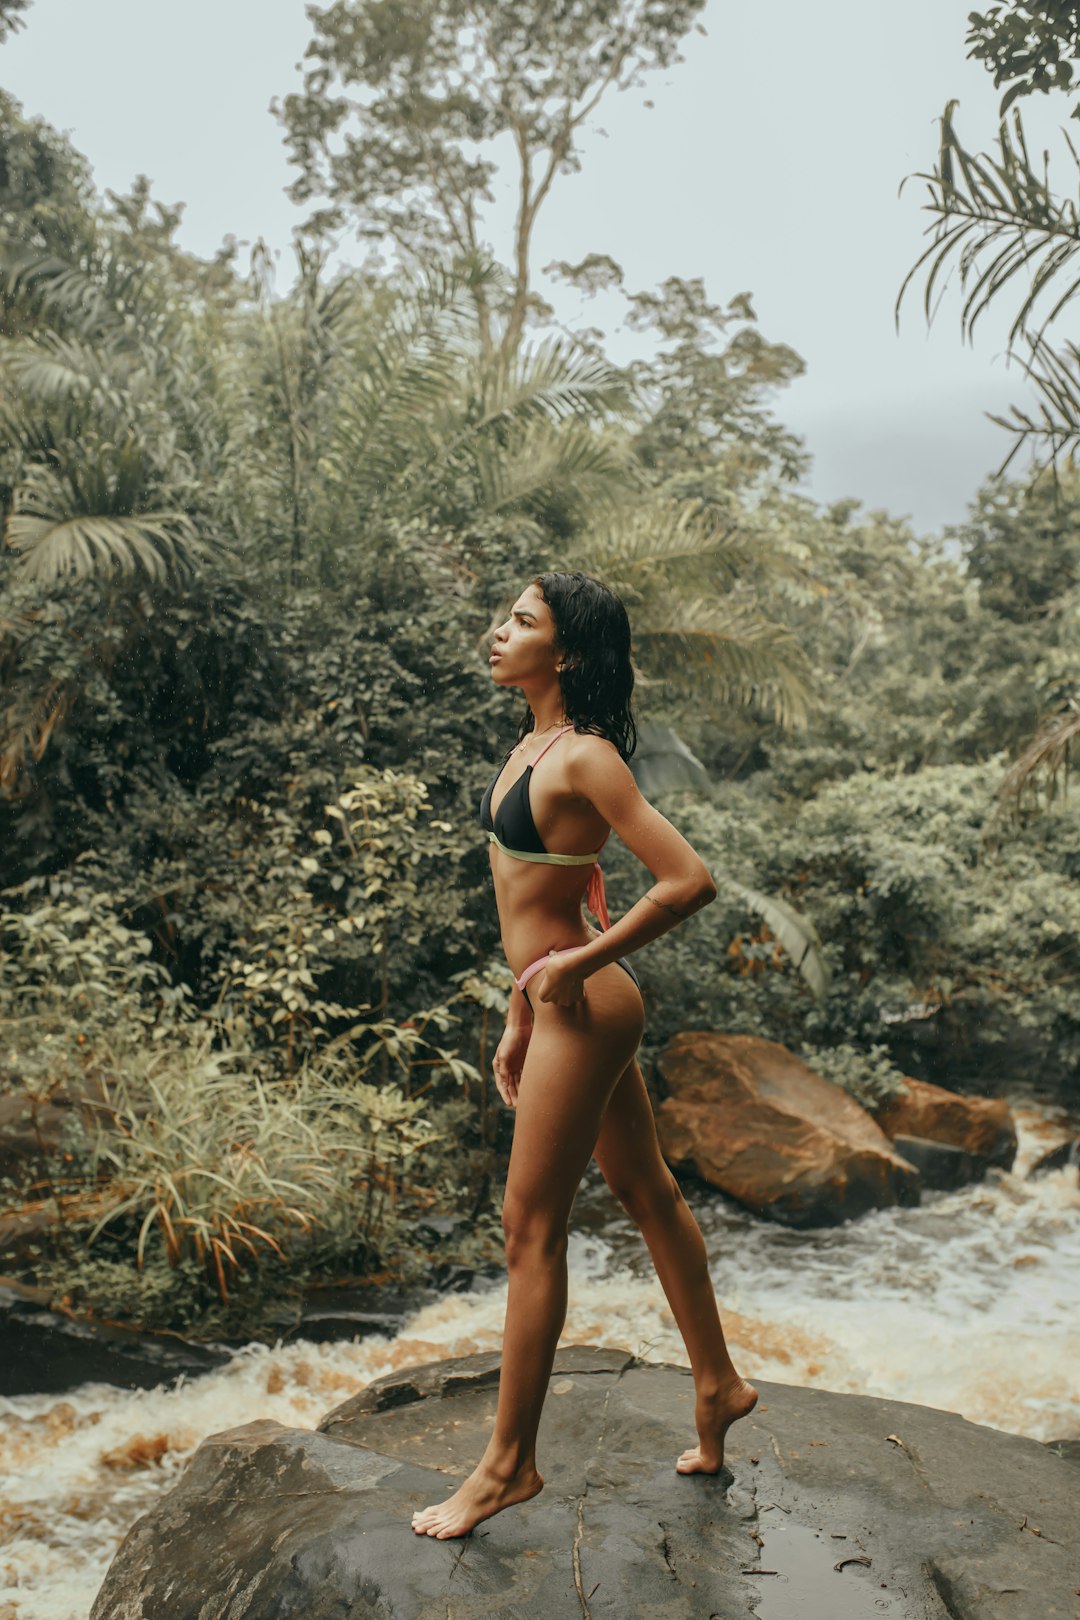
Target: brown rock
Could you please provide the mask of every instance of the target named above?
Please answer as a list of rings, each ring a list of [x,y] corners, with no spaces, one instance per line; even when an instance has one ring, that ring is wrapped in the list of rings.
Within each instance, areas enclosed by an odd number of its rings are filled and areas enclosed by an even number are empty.
[[[922,1138],[956,1148],[980,1158],[988,1164],[1008,1169],[1014,1161],[1017,1147],[1016,1128],[1008,1105],[1004,1100],[963,1096],[926,1082],[905,1077],[904,1088],[875,1112],[876,1121],[890,1139],[902,1135]]]
[[[781,1045],[755,1037],[693,1032],[675,1036],[658,1058],[657,1071],[669,1094],[656,1115],[663,1154],[673,1167],[685,1166],[758,1214],[798,1227],[839,1224],[872,1208],[919,1202],[919,1173],[897,1153],[869,1113],[840,1088],[821,1077]]]

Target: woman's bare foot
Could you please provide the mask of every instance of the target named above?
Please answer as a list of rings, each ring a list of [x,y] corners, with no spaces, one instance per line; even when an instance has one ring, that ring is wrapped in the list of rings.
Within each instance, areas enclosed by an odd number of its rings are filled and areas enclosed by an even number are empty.
[[[739,1377],[732,1383],[711,1394],[698,1394],[696,1401],[695,1416],[699,1439],[698,1445],[683,1452],[676,1462],[676,1472],[717,1474],[724,1465],[724,1444],[727,1431],[731,1424],[752,1411],[758,1400],[757,1389]]]
[[[418,1534],[444,1539],[466,1535],[480,1522],[509,1506],[523,1502],[537,1495],[543,1487],[544,1481],[533,1465],[503,1478],[482,1462],[456,1491],[445,1502],[419,1510],[413,1515],[412,1528]]]

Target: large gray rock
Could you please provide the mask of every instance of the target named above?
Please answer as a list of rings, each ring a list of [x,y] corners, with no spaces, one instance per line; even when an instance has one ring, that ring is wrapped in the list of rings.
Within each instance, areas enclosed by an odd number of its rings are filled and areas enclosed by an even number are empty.
[[[408,1371],[380,1381],[328,1415],[316,1433],[260,1421],[210,1438],[200,1447],[178,1487],[128,1533],[94,1605],[91,1620],[483,1620],[730,1620],[769,1611],[781,1587],[802,1620],[1071,1620],[1080,1579],[1075,1539],[1079,1470],[1037,1443],[914,1405],[764,1384],[758,1409],[729,1436],[729,1471],[716,1478],[677,1476],[673,1458],[692,1439],[693,1381],[684,1369],[647,1365],[619,1352],[575,1348],[558,1355],[540,1435],[539,1463],[548,1483],[540,1497],[482,1524],[470,1538],[446,1542],[414,1537],[408,1522],[414,1508],[442,1499],[469,1470],[490,1434],[497,1393],[497,1359],[484,1355]]]
[[[0,1280],[0,1396],[64,1392],[85,1383],[106,1382],[119,1387],[151,1389],[180,1375],[194,1377],[228,1361],[233,1353],[227,1345],[185,1341],[175,1334],[142,1332],[113,1323],[81,1320],[50,1308],[50,1291],[5,1279]]]

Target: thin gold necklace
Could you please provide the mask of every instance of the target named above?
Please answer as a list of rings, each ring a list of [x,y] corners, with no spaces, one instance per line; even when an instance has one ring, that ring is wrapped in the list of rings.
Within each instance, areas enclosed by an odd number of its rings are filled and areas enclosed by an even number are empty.
[[[561,727],[565,728],[574,723],[565,718],[561,721],[553,724],[540,731],[533,730],[527,733],[519,742],[513,751],[515,753],[522,751],[530,740],[544,735]]]

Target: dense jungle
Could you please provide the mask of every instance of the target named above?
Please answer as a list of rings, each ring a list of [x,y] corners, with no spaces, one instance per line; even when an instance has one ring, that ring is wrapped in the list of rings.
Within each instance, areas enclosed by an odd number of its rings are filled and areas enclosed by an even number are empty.
[[[305,85],[277,108],[309,219],[288,263],[229,242],[209,261],[178,245],[179,216],[140,178],[126,195],[97,193],[88,161],[65,137],[0,91],[0,1084],[45,1112],[58,1088],[86,1100],[59,1143],[4,1165],[4,1204],[33,1234],[7,1266],[69,1313],[204,1337],[272,1334],[328,1278],[422,1280],[497,1262],[499,1188],[512,1128],[488,1074],[508,992],[476,802],[521,716],[486,673],[486,637],[521,584],[548,567],[594,572],[624,595],[635,630],[641,785],[705,856],[721,893],[705,914],[640,954],[651,1054],[678,1030],[705,1028],[778,1040],[864,1101],[886,1097],[905,1074],[992,1095],[1021,1085],[1075,1108],[1080,1067],[1080,815],[1067,779],[1080,676],[1080,476],[1074,466],[1077,351],[1029,337],[1041,412],[1002,423],[1002,441],[1036,448],[973,493],[966,521],[931,536],[854,500],[819,506],[796,487],[812,449],[784,426],[784,388],[803,368],[795,350],[760,329],[751,296],[679,276],[636,290],[603,252],[557,269],[567,283],[621,290],[638,356],[616,365],[601,330],[565,331],[534,286],[530,233],[548,190],[575,165],[575,137],[598,95],[670,61],[700,8],[483,6],[491,31],[464,68],[453,53],[460,8],[342,4],[314,10]],[[1077,223],[1036,174],[1008,121],[992,156],[968,154],[947,115],[932,183],[938,255],[961,254],[981,229],[998,265],[978,294],[1008,301],[1016,255],[1041,231],[1040,294],[1064,293]],[[479,220],[501,136],[520,164],[521,207],[507,263],[487,250]],[[975,31],[1012,98],[1033,91],[988,19]],[[613,911],[636,899],[645,874],[617,850],[605,864]],[[383,257],[339,250],[346,223]],[[340,139],[358,104],[368,109],[364,138]],[[35,18],[0,4],[0,32]]]

